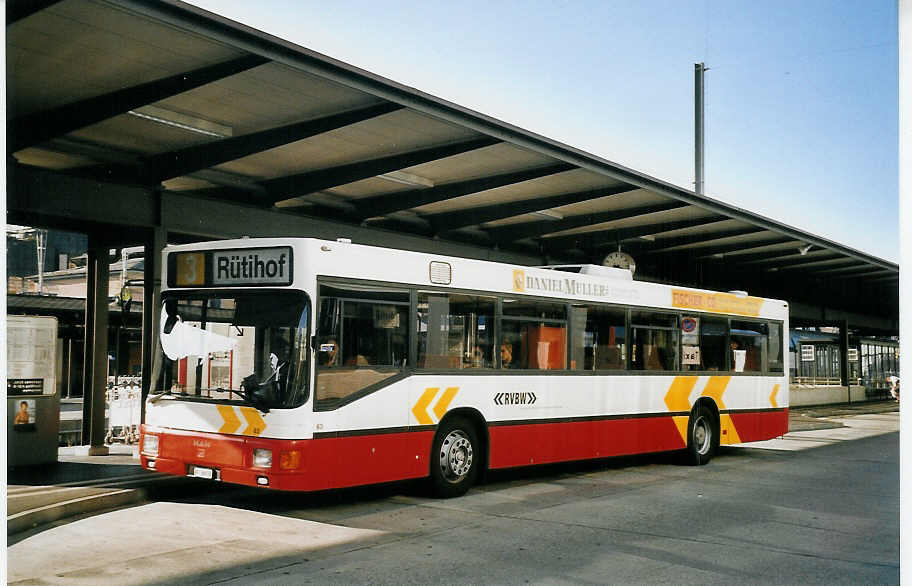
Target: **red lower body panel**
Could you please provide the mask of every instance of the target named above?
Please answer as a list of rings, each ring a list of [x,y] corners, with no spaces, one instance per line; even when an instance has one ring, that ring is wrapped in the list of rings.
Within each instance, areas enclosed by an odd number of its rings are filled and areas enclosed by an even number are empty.
[[[154,456],[140,454],[143,467],[170,474],[187,475],[189,466],[201,466],[218,470],[222,481],[258,487],[258,478],[267,478],[267,487],[283,490],[312,491],[425,477],[429,474],[433,430],[355,435],[307,440],[281,440],[159,428],[143,425],[141,433],[159,435],[159,453]],[[671,416],[657,416],[488,426],[489,467],[493,469],[683,449],[686,442]],[[742,442],[757,441],[781,436],[788,431],[788,413],[788,409],[775,411],[739,412],[729,414]],[[272,466],[268,468],[253,467],[253,451],[256,447],[272,451]],[[295,468],[282,468],[283,455],[298,453]]]
[[[737,430],[741,442],[761,441],[781,436],[788,432],[788,422],[789,414],[788,409],[774,411],[738,412],[730,413],[731,419]]]
[[[281,490],[311,491],[424,477],[429,473],[429,452],[433,436],[433,431],[406,433],[388,433],[307,440],[286,440],[258,438],[160,428],[142,425],[142,434],[159,435],[159,452],[154,456],[140,453],[142,467],[169,474],[187,475],[189,466],[200,466],[218,470],[222,481],[253,486],[265,486]],[[269,449],[272,453],[272,466],[268,468],[253,467],[253,451],[258,448]],[[292,469],[281,469],[282,454],[297,453],[298,466]],[[264,476],[269,483],[265,485],[257,483]]]
[[[671,417],[651,417],[647,418],[613,419],[589,421],[497,426],[489,428],[490,442],[490,468],[501,468],[597,458],[680,449],[686,447]]]

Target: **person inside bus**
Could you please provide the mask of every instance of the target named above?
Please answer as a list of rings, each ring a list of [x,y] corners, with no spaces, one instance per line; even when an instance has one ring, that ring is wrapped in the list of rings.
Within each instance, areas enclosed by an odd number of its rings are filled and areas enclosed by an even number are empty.
[[[500,349],[501,359],[501,368],[517,368],[517,365],[513,361],[513,347],[511,343],[505,340],[501,345]]]
[[[484,351],[480,345],[475,345],[472,354],[471,360],[469,366],[473,368],[481,368],[485,366]]]
[[[339,347],[337,341],[333,338],[329,338],[326,342],[320,345],[319,360],[319,364],[322,366],[338,366],[338,351]]]

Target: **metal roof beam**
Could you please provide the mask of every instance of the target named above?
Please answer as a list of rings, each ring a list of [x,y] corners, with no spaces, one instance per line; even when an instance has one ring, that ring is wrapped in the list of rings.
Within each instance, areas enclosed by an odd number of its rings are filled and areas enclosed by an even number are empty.
[[[898,273],[893,273],[890,269],[886,269],[879,267],[874,267],[869,265],[865,271],[863,271],[833,275],[827,278],[832,280],[853,279],[864,279],[867,281],[872,277],[876,277],[881,279],[892,278],[898,278]],[[891,273],[893,274],[881,274],[883,273]]]
[[[619,210],[574,216],[560,220],[544,220],[496,228],[488,229],[493,241],[500,243],[511,242],[531,237],[537,237],[556,232],[613,221],[633,218],[655,213],[688,207],[688,203],[677,201],[671,201],[665,203]]]
[[[274,179],[262,182],[269,193],[266,203],[272,203],[373,177],[386,173],[437,160],[497,144],[500,140],[490,137],[482,137],[469,140],[363,161]],[[406,194],[391,194],[394,202],[407,199],[413,192]],[[371,202],[388,196],[377,196],[360,201]],[[421,194],[429,190],[420,190]]]
[[[738,255],[737,260],[743,264],[761,264],[765,262],[773,262],[795,258],[799,255],[797,249],[800,245],[800,241],[793,240],[794,248],[779,248],[770,250],[766,250],[750,254]],[[814,254],[822,251],[816,251],[808,254]]]
[[[362,219],[384,215],[450,199],[535,179],[575,169],[576,166],[563,163],[529,169],[445,184],[435,187],[388,194],[359,200]]]
[[[641,247],[634,252],[648,256],[654,256],[665,255],[670,256],[675,255],[681,257],[691,257],[707,255],[723,255],[734,252],[751,250],[763,246],[787,242],[790,238],[778,237],[768,241],[755,241],[736,243],[726,243],[689,249],[685,248],[650,250]],[[770,232],[771,237],[777,234]],[[736,257],[731,260],[736,263]]]
[[[541,240],[546,249],[566,248],[572,246],[589,251],[594,251],[615,246],[620,243],[645,236],[649,236],[681,229],[702,227],[714,224],[728,219],[715,217],[652,224],[623,228],[600,230],[599,231],[547,238]],[[644,239],[645,244],[653,241]]]
[[[837,252],[829,251],[827,253],[814,256],[809,255],[796,258],[790,258],[787,260],[773,260],[771,266],[765,267],[756,267],[757,270],[774,270],[787,269],[795,267],[814,266],[824,263],[833,263],[837,261],[844,262],[848,260],[857,262],[857,260]],[[740,258],[736,260],[741,264],[755,265],[763,261],[742,262]]]
[[[361,108],[239,136],[192,146],[151,156],[143,161],[152,168],[152,173],[157,182],[184,175],[271,149],[387,114],[403,108],[401,105],[385,102]]]
[[[770,270],[774,269],[783,271],[800,270],[806,269],[813,270],[817,268],[822,268],[826,269],[840,265],[847,264],[855,264],[859,262],[856,258],[844,256],[841,258],[826,260],[810,260],[798,261],[770,268]]]
[[[242,57],[170,76],[153,81],[75,102],[45,111],[37,112],[11,120],[8,130],[8,152],[13,153],[135,109],[265,64],[268,60],[255,54]]]
[[[814,276],[822,275],[826,275],[828,276],[847,273],[865,271],[876,267],[883,270],[891,270],[878,267],[869,263],[865,263],[854,258],[855,262],[852,266],[848,266],[835,268],[827,268],[824,270],[819,270],[814,272]]]
[[[450,232],[465,227],[513,217],[519,215],[601,198],[618,195],[639,189],[638,187],[627,185],[623,185],[615,187],[580,191],[576,192],[478,207],[460,211],[431,214],[424,216],[434,227],[438,233]]]
[[[687,235],[673,238],[663,239],[654,243],[641,242],[637,244],[636,249],[646,249],[647,254],[655,254],[685,252],[698,255],[716,254],[751,248],[758,245],[755,241],[743,243],[731,248],[733,243],[717,243],[717,241],[735,237],[757,235],[769,231],[764,228],[751,226],[747,227],[695,235]],[[700,244],[710,244],[709,246],[698,246],[688,249],[681,248]],[[711,245],[713,243],[719,244],[722,250],[718,251]],[[770,242],[763,242],[767,246]]]
[[[885,283],[889,281],[895,281],[899,279],[899,274],[897,273],[881,276],[869,279],[865,282],[872,283]]]

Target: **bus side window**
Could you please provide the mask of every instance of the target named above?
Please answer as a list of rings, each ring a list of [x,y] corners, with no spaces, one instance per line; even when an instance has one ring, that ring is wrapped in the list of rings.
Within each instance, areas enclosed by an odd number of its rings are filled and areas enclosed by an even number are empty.
[[[603,306],[596,305],[592,306],[572,306],[571,311],[571,320],[573,324],[573,338],[570,351],[570,370],[623,370],[625,366],[626,345],[625,340],[625,326],[626,310]]]
[[[726,347],[725,343],[728,332],[728,323],[726,319],[694,315],[684,314],[681,319],[682,351],[682,370],[702,371],[706,370],[717,371],[725,369]]]
[[[730,345],[731,349],[731,370],[735,372],[762,372],[766,361],[768,340],[767,323],[732,320],[731,325]]]
[[[409,314],[408,291],[378,287],[320,284],[320,310],[317,333],[317,380],[315,397],[318,402],[338,400],[397,375],[406,365],[408,353]]]
[[[502,302],[502,315],[500,331],[501,368],[512,368],[546,370],[561,370],[566,368],[567,358],[567,313],[565,304],[529,299],[504,298]],[[506,350],[509,344],[510,353],[508,362]]]
[[[468,295],[453,293],[419,291],[417,295],[417,310],[418,368],[437,369],[485,368],[493,366],[493,332],[495,297]]]
[[[662,370],[667,371],[676,369],[680,343],[680,327],[677,314],[646,311],[633,311],[631,315],[631,355],[633,368],[639,370]]]
[[[776,373],[780,374],[784,372],[783,349],[783,329],[781,323],[771,322],[768,325],[769,336],[768,337],[768,356],[767,367],[769,373]]]

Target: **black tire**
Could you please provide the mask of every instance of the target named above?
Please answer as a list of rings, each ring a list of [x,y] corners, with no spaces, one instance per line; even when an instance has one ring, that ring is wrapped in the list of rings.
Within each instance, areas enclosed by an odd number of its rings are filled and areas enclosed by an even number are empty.
[[[700,406],[692,411],[688,422],[687,443],[685,454],[687,463],[697,466],[704,465],[710,461],[717,451],[719,444],[719,427],[715,418],[708,408]]]
[[[444,420],[435,434],[432,448],[430,477],[434,494],[442,498],[449,498],[464,495],[477,479],[481,459],[480,446],[475,428],[466,418],[454,416]]]

